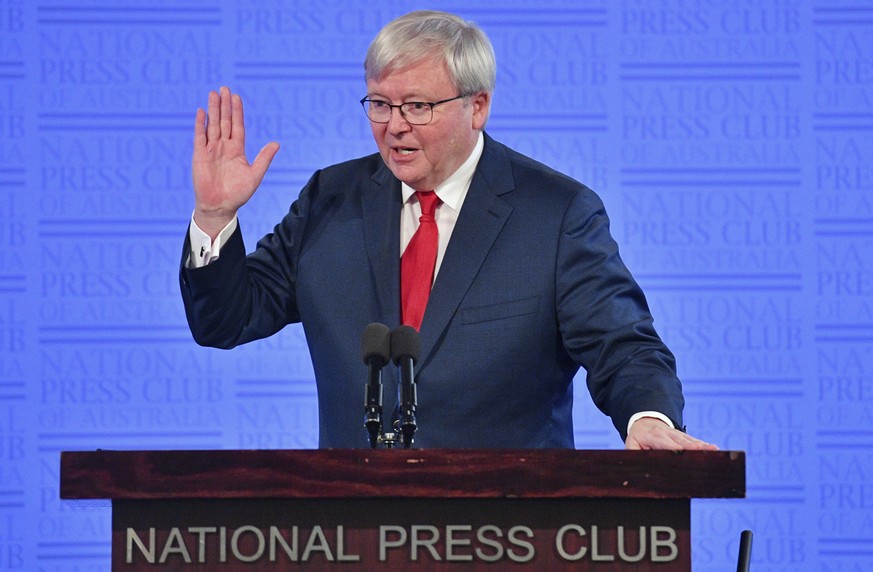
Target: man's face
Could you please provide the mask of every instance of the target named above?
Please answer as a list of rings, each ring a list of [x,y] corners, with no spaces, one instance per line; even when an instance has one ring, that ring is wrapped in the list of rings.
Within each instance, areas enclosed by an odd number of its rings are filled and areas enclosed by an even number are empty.
[[[391,120],[386,124],[370,123],[373,135],[383,160],[395,176],[416,190],[432,190],[450,176],[468,157],[487,118],[490,94],[482,93],[436,106],[433,110],[433,120],[425,125],[409,125],[401,115],[399,109],[393,109]],[[394,70],[378,79],[367,81],[367,97],[397,104],[415,101],[424,102],[436,102],[459,95],[450,78],[446,63],[440,58],[427,58],[406,67]]]

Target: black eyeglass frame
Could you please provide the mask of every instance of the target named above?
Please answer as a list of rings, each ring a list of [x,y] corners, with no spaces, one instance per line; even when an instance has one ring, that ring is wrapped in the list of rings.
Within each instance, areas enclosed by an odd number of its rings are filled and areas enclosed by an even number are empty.
[[[412,125],[428,125],[433,119],[433,107],[462,98],[467,97],[464,93],[454,97],[435,102],[421,102],[417,101],[407,102],[400,104],[390,104],[389,102],[379,99],[371,99],[366,96],[359,101],[366,115],[371,122],[379,124],[386,124],[390,122],[393,115],[393,109],[397,108],[403,119]],[[430,117],[427,122],[421,123],[417,123],[410,121],[403,109],[405,106],[419,106],[424,105],[429,106],[430,110]],[[391,110],[391,113],[386,121],[378,121],[373,119],[370,115],[368,109],[368,104],[372,102],[377,102],[386,106]]]

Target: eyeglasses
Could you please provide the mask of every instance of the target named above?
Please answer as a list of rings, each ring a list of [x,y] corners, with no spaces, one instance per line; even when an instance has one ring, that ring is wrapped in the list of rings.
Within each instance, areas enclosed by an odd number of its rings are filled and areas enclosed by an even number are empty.
[[[370,121],[381,124],[390,123],[393,108],[398,108],[401,115],[407,123],[414,125],[425,125],[431,122],[433,118],[433,108],[438,105],[456,100],[465,97],[465,95],[459,95],[455,97],[435,102],[408,102],[401,104],[391,104],[383,100],[363,98],[360,102]]]

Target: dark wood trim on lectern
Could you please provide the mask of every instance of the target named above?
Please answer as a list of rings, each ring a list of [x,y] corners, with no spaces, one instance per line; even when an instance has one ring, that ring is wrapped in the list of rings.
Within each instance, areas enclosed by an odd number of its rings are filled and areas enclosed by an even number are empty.
[[[647,451],[507,450],[355,450],[127,451],[65,452],[61,453],[61,499],[251,498],[338,498],[361,497],[563,498],[574,497],[620,498],[742,498],[745,494],[745,453],[736,451],[694,452]]]

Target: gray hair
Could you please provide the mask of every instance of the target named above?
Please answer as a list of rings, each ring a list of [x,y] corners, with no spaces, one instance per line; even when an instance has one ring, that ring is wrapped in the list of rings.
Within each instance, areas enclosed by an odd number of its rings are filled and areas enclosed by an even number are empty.
[[[390,22],[382,29],[369,46],[364,64],[365,80],[375,80],[394,70],[435,55],[443,57],[455,86],[461,95],[471,95],[482,92],[493,92],[496,80],[496,62],[491,42],[478,26],[453,14],[437,11],[421,10],[409,13]]]

